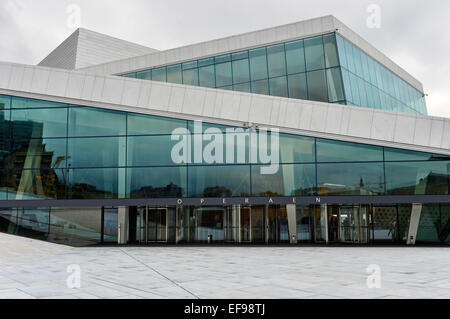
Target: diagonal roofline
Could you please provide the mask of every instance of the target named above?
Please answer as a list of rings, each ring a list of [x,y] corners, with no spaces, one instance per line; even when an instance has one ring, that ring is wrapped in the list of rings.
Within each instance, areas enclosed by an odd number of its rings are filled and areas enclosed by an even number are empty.
[[[131,58],[122,59],[80,69],[81,70],[101,75],[117,75],[144,70],[150,68],[168,65],[228,53],[254,48],[260,46],[274,44],[308,37],[327,33],[336,32],[345,38],[366,53],[375,60],[387,68],[422,93],[424,93],[423,84],[380,51],[332,15],[320,17],[278,26],[213,40],[157,52]]]
[[[112,61],[122,58],[128,58],[159,51],[158,50],[107,35],[83,28],[78,28],[39,63],[40,66],[56,67],[66,69],[75,69]]]

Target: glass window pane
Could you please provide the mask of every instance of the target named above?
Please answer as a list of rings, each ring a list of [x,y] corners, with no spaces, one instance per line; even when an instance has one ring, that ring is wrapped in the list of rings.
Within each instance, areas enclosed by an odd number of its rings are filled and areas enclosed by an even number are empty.
[[[199,76],[198,69],[195,68],[195,69],[184,70],[183,73],[183,84],[187,85],[198,86],[199,84]]]
[[[335,102],[344,100],[344,96],[343,87],[341,79],[341,75],[340,68],[334,68],[330,69],[327,69],[327,76],[328,92],[329,102]]]
[[[293,135],[284,134],[280,134],[280,139],[279,143],[280,151],[280,163],[311,163],[315,162],[315,138],[297,136]]]
[[[124,112],[115,111],[91,108],[70,108],[69,117],[69,137],[96,136],[117,136],[126,134],[126,113]]]
[[[320,196],[349,195],[382,195],[384,192],[384,176],[383,163],[349,163],[345,164],[317,164],[318,190]]]
[[[129,168],[127,171],[127,197],[130,198],[179,198],[185,196],[186,193],[187,169],[186,165],[181,167],[167,167],[145,168]]]
[[[199,82],[201,87],[215,88],[216,87],[215,80],[215,66],[213,65],[209,65],[211,66],[201,67],[199,69]]]
[[[167,82],[166,66],[161,68],[153,69],[152,72],[152,80],[154,81]]]
[[[250,194],[250,165],[228,165],[226,166],[207,166],[189,167],[189,197],[224,197],[247,196]]]
[[[11,108],[11,98],[10,96],[0,95],[0,110],[7,109]]]
[[[186,62],[182,64],[182,69],[185,70],[193,69],[198,67],[198,65],[197,61],[189,61],[191,62]]]
[[[128,113],[128,135],[151,135],[172,134],[173,131],[178,128],[187,128],[187,121],[183,120],[168,118],[147,115]]]
[[[13,137],[34,138],[65,137],[67,134],[67,108],[61,109],[38,109],[16,110],[11,110],[11,118],[13,129]]]
[[[260,81],[255,81],[251,82],[251,89],[252,93],[257,94],[269,95],[269,85],[268,80],[258,80]]]
[[[243,59],[247,59],[249,58],[249,54],[248,51],[244,51],[240,52],[234,53],[232,55],[232,60],[234,61]]]
[[[342,71],[342,75],[344,83],[345,94],[347,102],[348,101],[353,102],[352,90],[351,89],[350,79],[349,72],[345,69],[341,69]]]
[[[137,73],[135,72],[127,74],[120,75],[122,76],[120,77],[131,78],[135,78],[137,77]]]
[[[107,138],[68,138],[68,158],[69,168],[109,167],[126,166],[125,158],[126,154],[126,137],[109,137]]]
[[[302,73],[300,74],[290,75],[288,76],[289,96],[290,98],[303,99],[308,99],[307,92],[307,90],[306,73]]]
[[[99,244],[101,243],[102,221],[102,207],[91,208],[87,207],[79,208],[58,208],[52,207],[50,217],[50,232],[48,238],[49,241],[61,244],[78,247],[82,247]]]
[[[287,83],[287,79],[286,76],[282,76],[284,77],[273,78],[269,79],[270,95],[274,96],[287,97],[288,97]]]
[[[125,168],[92,168],[90,169],[73,169],[69,170],[69,199],[111,199],[124,198],[125,194]]]
[[[307,73],[308,88],[308,93],[309,99],[313,101],[317,101],[328,102],[327,84],[326,81],[325,70],[320,70]]]
[[[51,199],[66,199],[66,182],[67,178],[65,169],[51,169],[49,170],[45,169],[27,170],[23,170],[10,170],[8,196],[8,200],[28,200]]]
[[[233,89],[234,91],[238,91],[243,92],[250,93],[251,91],[250,83],[243,83],[241,84],[237,84],[233,85]]]
[[[317,139],[317,162],[354,162],[377,161],[383,161],[383,152],[382,147],[338,141]]]
[[[181,64],[177,64],[179,65],[168,66],[167,69],[167,82],[171,83],[182,84],[182,75]]]
[[[8,171],[3,169],[0,169],[0,200],[7,200],[7,195],[9,183]],[[1,227],[3,226],[1,222],[0,223],[0,231],[3,231]],[[1,213],[1,208],[0,210],[0,215]]]
[[[338,66],[339,64],[337,50],[335,34],[331,34],[327,35],[324,35],[323,37],[325,52],[325,56],[326,66],[327,68],[332,67]]]
[[[152,80],[152,70],[147,70],[143,71],[137,72],[136,77],[137,79]]]
[[[440,162],[433,162],[427,161],[425,162],[406,162],[386,163],[386,181],[387,193],[390,195],[449,195],[450,175],[450,162],[446,161]]]
[[[161,135],[159,136],[150,136],[128,137],[128,155],[127,166],[166,166],[177,165],[172,161],[171,153],[174,146],[177,142],[171,141],[171,135]]]
[[[204,59],[198,60],[198,67],[200,67],[212,65],[214,64],[214,58],[206,58]]]
[[[323,44],[323,40],[322,36],[306,39],[304,41],[305,48],[306,64],[307,71],[309,71],[326,68],[325,67],[324,48]]]
[[[282,76],[286,74],[286,61],[285,57],[284,44],[278,44],[280,45],[276,45],[267,47],[268,67],[268,71],[269,77],[277,77]]]
[[[230,54],[226,54],[224,55],[218,56],[214,58],[215,65],[216,64],[224,63],[226,62],[230,62],[231,60],[231,56]]]
[[[259,49],[254,49],[249,51],[250,63],[250,67],[251,79],[252,81],[264,79],[268,78],[266,48],[257,48]]]
[[[315,164],[285,164],[280,166],[278,172],[275,174],[265,175],[261,173],[261,165],[252,165],[252,190],[253,196],[313,196],[315,188]]]
[[[353,53],[353,47],[351,43],[346,40],[344,40],[345,46],[345,51],[347,56],[347,60],[348,70],[353,73],[356,73],[354,60]]]
[[[66,144],[67,140],[65,139],[35,139],[13,140],[11,148],[11,158],[12,160],[10,168],[21,169],[41,169],[66,168]]]
[[[305,62],[304,43],[302,39],[298,41],[290,42],[285,45],[286,54],[287,74],[293,74],[305,72],[306,69]]]
[[[229,62],[225,63],[217,64],[215,65],[216,79],[216,87],[220,87],[232,85],[232,75],[231,64],[232,63]]]
[[[2,232],[40,240],[48,240],[49,220],[49,208],[42,208],[40,209],[20,209],[0,210],[0,231]]]
[[[353,73],[349,73],[350,79],[351,88],[353,101],[352,102],[356,105],[361,106],[361,101],[359,92],[358,79]]]
[[[444,155],[435,154],[420,152],[406,150],[389,148],[385,148],[385,161],[417,161],[440,160],[450,160],[450,156]]]
[[[31,108],[50,108],[67,107],[67,104],[41,100],[37,100],[26,98],[16,97],[12,97],[12,101],[11,108],[20,108],[24,109]]]
[[[233,74],[233,83],[236,84],[249,82],[250,78],[249,69],[249,60],[247,59],[241,59],[243,60],[234,61],[232,62]]]
[[[346,50],[344,40],[340,35],[336,34],[337,46],[339,55],[339,59],[340,65],[344,68],[348,69],[347,61]]]

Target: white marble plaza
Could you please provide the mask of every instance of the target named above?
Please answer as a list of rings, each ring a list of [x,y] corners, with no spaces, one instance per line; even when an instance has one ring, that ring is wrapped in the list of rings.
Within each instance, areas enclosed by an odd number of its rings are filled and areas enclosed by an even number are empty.
[[[0,299],[11,298],[200,298],[320,298],[450,298],[450,248],[367,247],[222,247],[218,246],[206,247],[115,247],[73,248],[0,234]],[[381,270],[381,288],[367,288],[367,268],[371,265],[378,265]],[[81,288],[69,289],[66,282],[71,273],[66,272],[69,265],[79,265],[81,272]]]

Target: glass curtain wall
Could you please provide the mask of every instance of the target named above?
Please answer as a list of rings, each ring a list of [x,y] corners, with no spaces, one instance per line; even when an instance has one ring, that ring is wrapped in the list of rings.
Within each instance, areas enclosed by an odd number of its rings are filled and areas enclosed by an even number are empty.
[[[427,110],[424,95],[406,82],[348,41],[339,35],[336,38],[338,47],[340,66],[341,66],[347,104],[352,105],[379,109],[391,111],[427,115]]]
[[[126,74],[121,76],[133,78],[184,84],[189,85],[230,90],[275,96],[317,101],[346,104],[336,44],[336,37],[334,33],[294,41],[222,55],[159,68]]]
[[[450,156],[425,153],[287,134],[279,134],[279,150],[269,159],[274,170],[269,174],[264,173],[268,166],[264,151],[269,155],[273,136],[261,131],[251,131],[256,138],[251,140],[248,130],[204,123],[202,131],[196,133],[194,123],[190,121],[123,112],[13,97],[1,96],[3,110],[0,167],[0,200],[63,199],[99,199],[185,197],[302,196],[361,195],[449,195]],[[202,150],[200,158],[193,153],[198,146]],[[271,72],[282,72],[275,65]],[[180,134],[171,135],[174,130],[182,130]]]

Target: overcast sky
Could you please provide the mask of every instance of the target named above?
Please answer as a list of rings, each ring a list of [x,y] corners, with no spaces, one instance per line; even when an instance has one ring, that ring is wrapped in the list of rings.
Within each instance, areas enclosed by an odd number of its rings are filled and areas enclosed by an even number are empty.
[[[332,14],[350,27],[423,83],[428,96],[427,103],[430,115],[450,117],[450,24],[450,1],[445,0],[244,0],[63,0],[0,0],[0,60],[28,64],[36,64],[73,32],[72,17],[67,11],[71,4],[79,5],[82,27],[161,50],[280,25],[325,15]],[[367,27],[367,9],[370,4],[378,4],[381,9],[381,28],[371,28]]]

